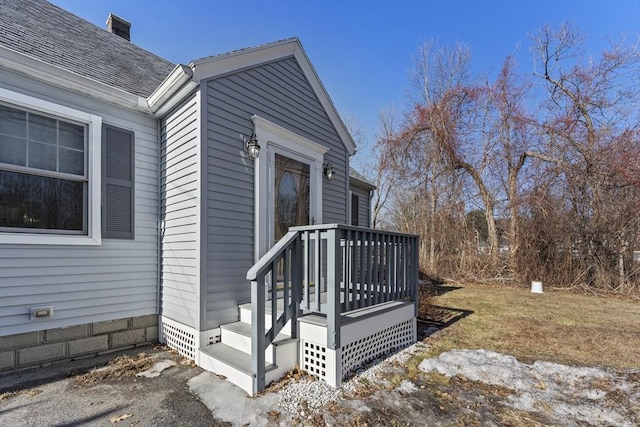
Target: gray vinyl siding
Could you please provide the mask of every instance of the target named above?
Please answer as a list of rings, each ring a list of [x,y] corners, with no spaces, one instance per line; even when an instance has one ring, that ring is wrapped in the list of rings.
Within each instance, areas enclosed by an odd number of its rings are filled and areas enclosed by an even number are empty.
[[[356,186],[351,185],[351,191],[353,194],[358,196],[358,226],[363,227],[370,227],[370,208],[369,191]]]
[[[206,303],[205,327],[212,328],[238,318],[237,303],[250,300],[249,284],[246,280],[246,272],[254,263],[254,160],[245,156],[239,134],[250,136],[254,127],[250,117],[255,114],[329,148],[324,160],[333,164],[337,172],[332,182],[323,178],[323,223],[347,223],[347,193],[348,154],[339,136],[296,61],[291,57],[210,80],[203,85],[206,114],[207,169],[206,250]]]
[[[2,236],[0,232],[0,336],[150,314],[158,313],[158,136],[157,121],[147,116],[117,108],[65,90],[50,86],[1,68],[0,87],[101,116],[104,123],[135,132],[135,240],[103,239],[100,246],[42,245],[24,244],[2,244]],[[53,305],[55,318],[49,320],[30,321],[30,308],[43,305]]]
[[[199,268],[200,187],[199,183],[200,163],[198,107],[195,95],[191,97],[165,117],[161,123],[162,147],[161,158],[161,253],[162,315],[195,328],[199,327],[199,317],[200,279]]]

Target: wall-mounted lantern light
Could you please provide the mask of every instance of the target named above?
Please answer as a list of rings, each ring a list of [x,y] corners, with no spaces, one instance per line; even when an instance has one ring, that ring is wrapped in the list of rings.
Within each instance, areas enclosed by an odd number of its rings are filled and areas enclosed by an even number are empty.
[[[254,158],[254,159],[258,157],[260,152],[260,146],[258,143],[257,138],[255,133],[253,133],[249,139],[244,141],[245,144],[245,150],[249,155],[250,157]],[[244,136],[243,139],[244,140]]]
[[[330,162],[328,162],[325,166],[323,172],[326,178],[330,181],[333,179],[335,172],[335,170],[332,163]]]

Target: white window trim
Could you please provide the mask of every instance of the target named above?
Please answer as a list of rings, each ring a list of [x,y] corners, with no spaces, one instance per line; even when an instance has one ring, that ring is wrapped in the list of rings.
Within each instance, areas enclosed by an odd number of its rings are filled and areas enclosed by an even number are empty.
[[[310,216],[316,224],[322,224],[322,187],[324,154],[330,149],[256,115],[252,119],[257,139],[261,148],[259,157],[254,160],[254,205],[255,261],[259,260],[269,249],[273,245],[275,206],[274,192],[275,172],[275,154],[283,155],[310,165]]]
[[[6,89],[0,87],[0,101],[51,115],[61,119],[66,119],[87,124],[88,128],[88,198],[87,229],[88,235],[70,235],[50,233],[24,233],[0,232],[0,244],[35,244],[68,245],[101,245],[101,146],[102,118],[98,116]]]

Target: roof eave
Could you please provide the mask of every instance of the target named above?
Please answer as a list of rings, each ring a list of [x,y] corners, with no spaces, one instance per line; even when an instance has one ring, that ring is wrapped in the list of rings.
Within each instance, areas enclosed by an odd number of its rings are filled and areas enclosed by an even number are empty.
[[[151,111],[145,98],[125,91],[45,62],[25,54],[13,50],[4,46],[0,46],[0,67],[11,70],[44,82],[78,93],[84,94],[108,103],[150,115]]]
[[[373,191],[377,189],[378,188],[374,185],[368,182],[366,182],[352,176],[350,176],[350,183],[354,184],[354,185],[364,189],[366,190]]]

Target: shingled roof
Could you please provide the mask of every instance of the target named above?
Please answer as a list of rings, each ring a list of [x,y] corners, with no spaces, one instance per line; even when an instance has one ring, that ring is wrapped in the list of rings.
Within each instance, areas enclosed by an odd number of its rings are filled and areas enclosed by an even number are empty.
[[[355,183],[361,185],[359,186],[367,188],[371,190],[375,190],[377,187],[372,183],[363,175],[361,174],[351,167],[349,169],[349,174],[352,184],[355,180]]]
[[[134,44],[44,0],[0,0],[0,45],[43,61],[50,64],[139,96],[147,97],[156,89],[175,67],[172,63],[139,47]]]

